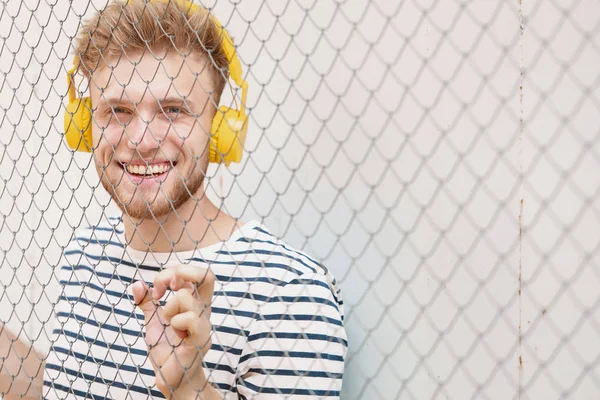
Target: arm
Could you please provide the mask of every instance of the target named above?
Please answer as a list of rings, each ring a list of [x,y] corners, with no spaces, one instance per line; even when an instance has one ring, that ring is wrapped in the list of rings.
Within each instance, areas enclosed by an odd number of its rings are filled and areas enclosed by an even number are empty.
[[[167,399],[190,399],[210,400],[222,398],[206,377],[202,365],[202,360],[211,346],[210,304],[214,293],[214,275],[210,270],[186,265],[163,270],[155,277],[153,289],[141,280],[133,285],[132,290],[137,307],[144,313],[145,323],[145,339],[148,346],[148,353],[156,375],[157,387]],[[169,287],[174,293],[164,306],[159,306],[156,302],[164,296]]]
[[[33,345],[24,342],[13,333],[2,323],[0,326],[0,393],[4,394],[4,400],[22,399],[40,399],[42,391],[44,368],[45,361],[43,356],[35,351]]]
[[[305,274],[274,292],[269,302],[259,310],[260,314],[254,322],[238,367],[239,376],[237,386],[240,399],[252,399],[261,400],[286,398],[295,399],[339,399],[344,369],[344,360],[347,353],[347,338],[343,323],[343,305],[340,294],[335,292],[324,276],[316,274]]]

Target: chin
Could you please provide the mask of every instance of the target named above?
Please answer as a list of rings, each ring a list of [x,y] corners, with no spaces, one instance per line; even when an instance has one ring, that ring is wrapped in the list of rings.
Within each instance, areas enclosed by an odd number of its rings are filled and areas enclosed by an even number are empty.
[[[172,212],[174,208],[171,202],[164,198],[164,196],[159,195],[151,204],[138,196],[135,196],[129,203],[125,204],[121,201],[122,197],[116,199],[112,199],[116,201],[123,213],[132,219],[137,221],[150,220],[155,220],[157,221],[162,220]]]
[[[200,170],[192,171],[187,182],[183,182],[179,175],[173,173],[159,181],[151,177],[136,183],[124,171],[122,167],[112,167],[113,173],[101,175],[101,183],[124,214],[135,220],[140,221],[148,219],[156,220],[163,219],[189,201],[201,200],[192,198],[192,194],[195,194],[202,185],[204,180],[204,175]]]

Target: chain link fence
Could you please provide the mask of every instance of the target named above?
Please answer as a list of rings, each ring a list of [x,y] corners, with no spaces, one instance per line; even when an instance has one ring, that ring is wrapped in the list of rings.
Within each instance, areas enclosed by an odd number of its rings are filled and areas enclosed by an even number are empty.
[[[208,195],[235,217],[260,220],[278,236],[326,265],[342,287],[349,348],[341,399],[597,399],[600,395],[600,3],[595,0],[354,0],[226,1],[208,0],[201,3],[215,14],[233,36],[249,87],[249,130],[242,162],[229,168],[211,164],[206,181]],[[67,90],[64,77],[72,59],[72,42],[81,21],[106,5],[106,0],[3,0],[0,19],[0,322],[43,354],[48,354],[56,321],[53,310],[60,292],[61,255],[77,228],[97,224],[118,210],[101,186],[90,156],[72,153],[63,142],[62,114]]]

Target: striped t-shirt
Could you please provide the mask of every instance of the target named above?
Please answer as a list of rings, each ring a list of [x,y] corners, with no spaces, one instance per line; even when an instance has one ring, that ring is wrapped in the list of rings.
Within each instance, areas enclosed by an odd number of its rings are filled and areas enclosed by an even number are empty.
[[[144,315],[135,305],[130,285],[140,279],[151,285],[158,271],[185,263],[211,268],[215,275],[215,291],[211,307],[212,345],[203,361],[205,375],[226,399],[334,399],[340,396],[348,340],[343,326],[343,305],[340,288],[328,270],[313,259],[279,240],[257,221],[248,222],[224,242],[193,251],[174,253],[156,253],[133,250],[126,245],[122,220],[118,217],[109,219],[100,225],[79,230],[64,252],[64,264],[60,271],[61,292],[55,311],[57,315],[51,348],[46,363],[43,394],[46,399],[136,399],[165,398],[155,385],[155,374],[149,359],[144,338]]]

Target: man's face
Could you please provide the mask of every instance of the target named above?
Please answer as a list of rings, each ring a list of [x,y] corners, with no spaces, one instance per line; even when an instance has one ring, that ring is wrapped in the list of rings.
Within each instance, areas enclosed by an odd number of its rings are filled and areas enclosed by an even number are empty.
[[[158,55],[146,50],[145,54],[134,54],[111,59],[92,75],[90,94],[93,108],[93,135],[95,164],[103,185],[124,213],[137,220],[164,216],[188,201],[193,196],[201,195],[203,180],[208,164],[208,147],[211,123],[216,109],[210,99],[214,86],[205,60],[197,56],[184,58],[172,53],[160,60]]]

